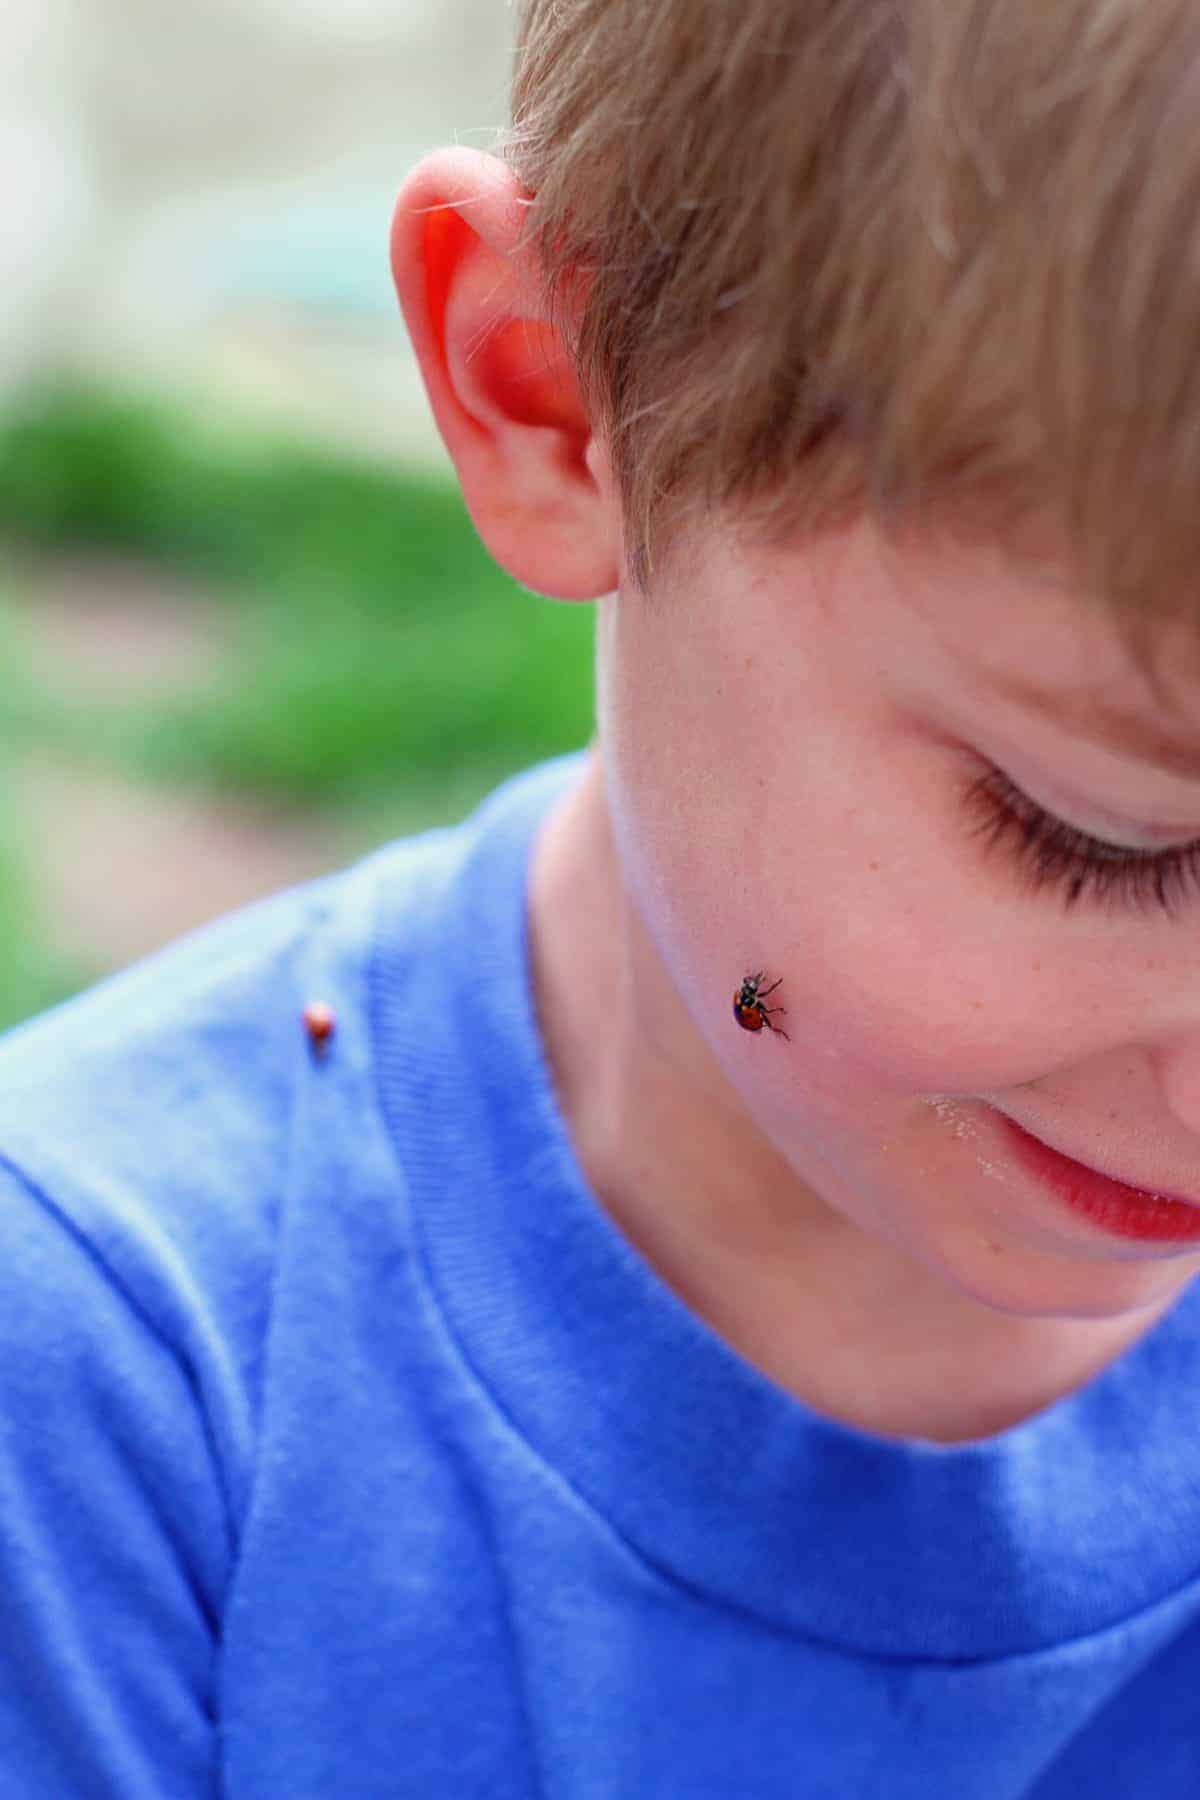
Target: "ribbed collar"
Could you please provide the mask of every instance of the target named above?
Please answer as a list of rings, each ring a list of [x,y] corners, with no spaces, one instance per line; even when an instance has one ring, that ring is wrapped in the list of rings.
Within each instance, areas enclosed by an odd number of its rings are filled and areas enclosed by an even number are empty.
[[[999,1436],[953,1446],[875,1436],[815,1414],[749,1365],[676,1297],[612,1223],[585,1181],[558,1107],[533,1006],[527,920],[528,871],[535,834],[554,802],[583,773],[583,756],[556,759],[504,784],[461,829],[443,836],[436,870],[414,890],[401,859],[379,861],[383,890],[372,994],[382,1100],[403,1173],[424,1268],[447,1324],[476,1375],[517,1431],[642,1555],[678,1581],[784,1628],[860,1651],[905,1658],[972,1659],[1030,1650],[1102,1629],[1175,1592],[1200,1574],[1200,1288],[1195,1283],[1144,1339],[1080,1390]]]

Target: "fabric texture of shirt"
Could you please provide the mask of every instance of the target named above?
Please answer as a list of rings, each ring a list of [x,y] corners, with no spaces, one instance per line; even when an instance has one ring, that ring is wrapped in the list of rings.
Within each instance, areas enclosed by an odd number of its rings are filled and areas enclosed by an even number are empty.
[[[528,862],[539,822],[584,766],[569,756],[514,777],[462,825],[388,845],[353,866],[209,925],[0,1040],[0,1795],[64,1800],[716,1800],[1074,1800],[1086,1794],[1196,1800],[1200,1774],[1200,1290],[1193,1285],[1146,1336],[1083,1388],[999,1436],[955,1446],[877,1437],[818,1415],[769,1382],[687,1309],[618,1231],[587,1186],[557,1105],[531,998],[526,906]],[[331,1005],[337,1029],[322,1051],[300,1024],[311,1000]]]

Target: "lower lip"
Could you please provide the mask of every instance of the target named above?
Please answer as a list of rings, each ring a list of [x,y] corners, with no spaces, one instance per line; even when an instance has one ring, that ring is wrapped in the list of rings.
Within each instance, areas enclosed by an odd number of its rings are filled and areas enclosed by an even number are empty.
[[[1043,1144],[1002,1114],[998,1116],[1009,1142],[1022,1163],[1074,1211],[1114,1236],[1130,1239],[1160,1242],[1200,1241],[1200,1207],[1128,1186],[1089,1169]]]

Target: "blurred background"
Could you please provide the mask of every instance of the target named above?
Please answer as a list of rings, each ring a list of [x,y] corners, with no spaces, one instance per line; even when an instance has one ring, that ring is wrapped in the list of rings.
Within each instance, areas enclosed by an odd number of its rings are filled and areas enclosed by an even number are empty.
[[[460,817],[507,772],[586,741],[591,728],[591,610],[531,598],[490,563],[471,527],[431,417],[389,277],[388,226],[399,181],[426,149],[447,142],[489,147],[506,119],[515,18],[507,0],[5,0],[0,19],[0,150],[7,177],[0,238],[0,1029],[42,1009],[220,912],[348,862],[386,839]]]

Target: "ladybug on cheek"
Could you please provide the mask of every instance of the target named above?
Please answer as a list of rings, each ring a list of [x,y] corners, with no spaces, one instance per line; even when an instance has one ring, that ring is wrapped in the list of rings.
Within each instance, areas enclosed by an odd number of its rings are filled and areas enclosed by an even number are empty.
[[[764,978],[763,971],[745,976],[733,997],[733,1015],[738,1024],[747,1031],[760,1032],[764,1027],[790,1041],[789,1034],[780,1027],[772,1024],[770,1015],[774,1013],[786,1013],[786,1008],[779,1006],[772,1008],[764,1004],[764,998],[781,985],[782,977],[765,989],[762,985]]]

